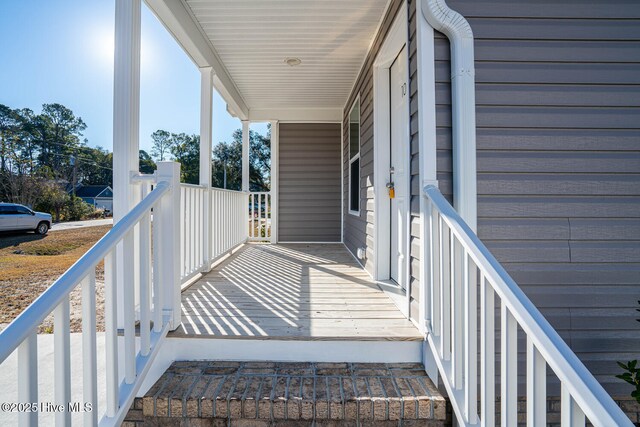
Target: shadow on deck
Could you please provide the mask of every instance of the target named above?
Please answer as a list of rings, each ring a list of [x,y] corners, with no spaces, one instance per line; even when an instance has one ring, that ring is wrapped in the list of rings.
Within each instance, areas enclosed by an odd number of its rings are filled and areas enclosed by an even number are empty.
[[[395,340],[423,340],[415,325],[406,319],[391,300],[358,264],[342,244],[297,244],[275,245],[247,244],[183,292],[182,297],[182,325],[170,337],[263,339],[294,340],[362,340],[366,341]]]

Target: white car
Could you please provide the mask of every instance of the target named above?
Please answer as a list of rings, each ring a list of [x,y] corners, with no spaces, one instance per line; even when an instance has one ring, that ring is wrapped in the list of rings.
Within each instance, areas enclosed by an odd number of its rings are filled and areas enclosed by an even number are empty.
[[[14,231],[23,230],[27,231],[32,230],[41,235],[46,234],[51,227],[52,221],[52,217],[49,213],[36,212],[22,205],[10,203],[0,203],[0,231]]]

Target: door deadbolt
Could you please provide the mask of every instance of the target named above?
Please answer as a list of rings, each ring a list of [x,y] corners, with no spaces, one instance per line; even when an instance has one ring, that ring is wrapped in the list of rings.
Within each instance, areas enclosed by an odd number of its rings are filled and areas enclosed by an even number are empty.
[[[395,198],[395,192],[394,183],[392,182],[390,182],[386,184],[386,186],[388,190],[389,196],[391,199]]]

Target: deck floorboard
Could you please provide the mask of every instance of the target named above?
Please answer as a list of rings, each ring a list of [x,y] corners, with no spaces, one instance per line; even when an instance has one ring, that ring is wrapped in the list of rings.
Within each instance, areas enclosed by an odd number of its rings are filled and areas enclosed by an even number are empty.
[[[170,333],[170,337],[259,339],[339,340],[422,340],[421,335],[415,326],[405,318],[392,301],[377,285],[341,244],[283,244],[279,245],[247,244],[185,290],[182,295],[182,326]]]

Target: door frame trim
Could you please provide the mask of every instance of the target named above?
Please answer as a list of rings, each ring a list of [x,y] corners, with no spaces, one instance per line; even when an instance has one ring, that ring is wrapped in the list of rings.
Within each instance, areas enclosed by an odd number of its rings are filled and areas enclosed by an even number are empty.
[[[390,100],[389,85],[389,71],[392,64],[401,50],[406,46],[407,52],[407,63],[409,59],[408,14],[406,2],[403,2],[385,39],[376,57],[373,67],[374,139],[374,177],[373,181],[374,205],[374,230],[373,235],[374,257],[374,279],[378,281],[388,281],[390,277],[390,236],[388,232],[390,224],[390,205],[386,185],[390,160],[390,141],[391,121],[389,107]],[[405,316],[409,315],[411,288],[410,263],[411,176],[410,135],[410,123],[408,119],[406,125],[407,146],[408,152],[405,160],[407,199],[405,218],[405,263],[398,267],[404,269],[404,275],[406,282],[406,304],[400,304],[399,308]],[[406,100],[407,118],[410,117],[409,103],[410,95],[410,89]],[[409,87],[409,63],[407,69],[406,81]]]

